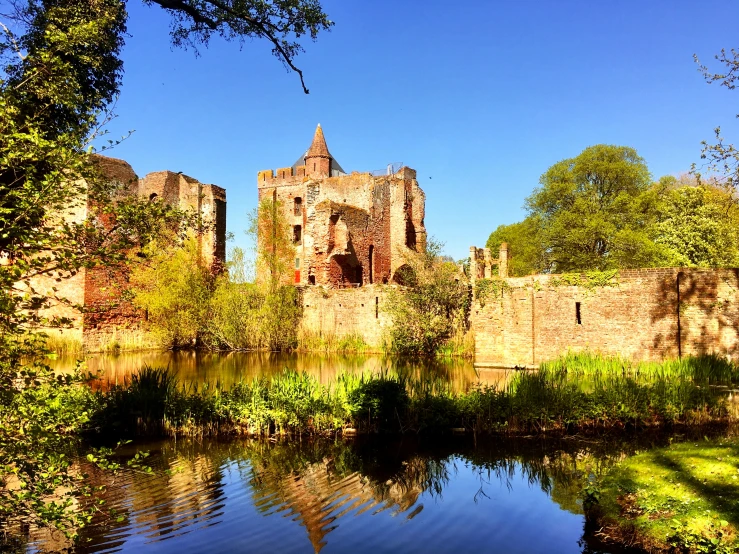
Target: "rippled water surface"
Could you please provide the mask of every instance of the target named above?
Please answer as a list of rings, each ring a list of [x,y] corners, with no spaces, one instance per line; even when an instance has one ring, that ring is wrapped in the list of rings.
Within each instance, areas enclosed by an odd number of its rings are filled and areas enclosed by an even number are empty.
[[[590,471],[610,459],[579,444],[553,445],[534,443],[476,446],[463,438],[456,444],[427,448],[402,443],[286,442],[243,441],[227,443],[166,442],[137,446],[151,449],[153,475],[126,470],[108,485],[107,504],[123,514],[123,522],[101,519],[84,531],[82,552],[91,552],[423,552],[581,553],[584,520],[578,498],[579,487]]]

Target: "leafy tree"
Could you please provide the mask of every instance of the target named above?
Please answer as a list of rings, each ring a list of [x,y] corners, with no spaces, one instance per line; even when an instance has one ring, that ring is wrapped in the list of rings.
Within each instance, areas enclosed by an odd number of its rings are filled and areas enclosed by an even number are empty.
[[[726,143],[721,132],[721,128],[717,127],[714,132],[717,140],[716,144],[711,144],[707,141],[702,141],[701,159],[706,160],[705,167],[708,171],[716,173],[724,179],[724,184],[730,188],[735,189],[739,184],[739,150],[732,144]],[[723,65],[725,69],[714,72],[706,66],[701,63],[697,56],[693,55],[705,80],[710,84],[716,82],[730,90],[735,90],[736,82],[739,77],[739,51],[732,48],[729,53],[724,49],[714,57],[719,64]],[[692,171],[700,178],[699,168],[694,163]]]
[[[292,238],[290,224],[285,215],[285,211],[282,202],[264,198],[249,216],[249,227],[246,233],[255,239],[257,251],[256,265],[258,282],[264,283],[268,288],[269,292],[275,292],[279,287],[293,284],[293,273],[295,254],[296,250]]]
[[[49,300],[31,289],[30,280],[34,275],[49,274],[60,280],[96,263],[122,260],[125,251],[113,246],[145,244],[157,226],[155,203],[143,204],[131,198],[102,209],[95,217],[83,222],[71,222],[63,215],[81,206],[88,191],[98,200],[110,195],[110,187],[99,179],[87,150],[108,117],[107,111],[118,92],[122,73],[120,55],[127,17],[123,0],[24,0],[10,3],[12,24],[0,21],[0,238],[0,524],[53,525],[72,535],[92,517],[85,509],[73,509],[75,500],[91,492],[80,469],[71,465],[74,434],[89,423],[89,391],[77,377],[59,378],[38,357],[44,352],[43,337],[32,332],[40,322],[33,314]],[[205,44],[214,32],[228,40],[264,38],[272,42],[276,56],[302,77],[293,60],[302,48],[295,40],[308,33],[312,38],[332,25],[316,0],[249,0],[242,2],[195,1],[155,2],[172,13],[174,44]],[[148,216],[138,211],[154,205]]]
[[[131,275],[131,285],[134,292],[134,304],[147,312],[151,327],[159,337],[163,344],[174,348],[199,345],[202,341],[202,333],[208,323],[211,294],[214,286],[214,277],[203,260],[197,239],[191,235],[181,247],[175,247],[166,241],[162,247],[159,240],[155,240],[145,247],[146,260],[134,268]]]
[[[650,238],[649,230],[653,220],[656,195],[651,186],[651,178],[646,164],[633,148],[607,145],[595,145],[587,148],[575,158],[562,160],[551,167],[540,178],[540,187],[525,201],[530,214],[541,223],[540,232],[545,270],[559,272],[652,266],[661,264],[663,256],[660,249]]]
[[[429,239],[423,252],[407,252],[404,266],[398,269],[397,280],[405,285],[402,291],[391,291],[387,304],[389,313],[393,323],[390,334],[392,352],[403,356],[416,355],[435,355],[443,344],[457,332],[465,330],[469,305],[469,291],[466,279],[460,279],[461,274],[457,265],[452,262],[444,261],[440,256],[442,244]]]
[[[682,184],[674,177],[670,176],[661,178],[657,186],[660,190],[660,199],[657,209],[657,218],[654,228],[655,242],[665,246],[669,265],[693,267],[738,267],[739,259],[739,214],[730,194],[722,187],[687,182],[683,179]]]
[[[523,276],[541,272],[546,268],[543,249],[540,236],[540,223],[536,217],[527,217],[523,221],[507,225],[501,225],[492,232],[487,241],[486,247],[490,248],[492,255],[495,257],[499,251],[501,244],[505,241],[508,245],[510,258],[509,263],[509,276]]]

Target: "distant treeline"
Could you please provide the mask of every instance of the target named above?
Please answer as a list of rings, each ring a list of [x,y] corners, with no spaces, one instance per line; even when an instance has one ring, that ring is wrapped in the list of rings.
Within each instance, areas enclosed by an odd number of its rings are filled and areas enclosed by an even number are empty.
[[[540,184],[526,200],[527,217],[521,222],[499,226],[489,237],[486,246],[497,252],[502,242],[507,242],[512,257],[508,273],[516,277],[531,274],[649,267],[739,267],[739,210],[731,183],[686,174],[679,177],[665,176],[654,182],[645,162],[632,147],[598,145],[587,148],[577,156],[554,164],[540,177]]]

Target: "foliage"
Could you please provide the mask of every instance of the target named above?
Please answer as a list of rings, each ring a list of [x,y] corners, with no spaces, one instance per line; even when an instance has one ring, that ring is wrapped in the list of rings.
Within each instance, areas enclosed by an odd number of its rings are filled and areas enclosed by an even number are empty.
[[[499,250],[502,242],[508,243],[509,261],[508,269],[510,276],[518,277],[542,272],[546,269],[546,265],[540,237],[541,223],[537,217],[529,216],[522,221],[508,225],[500,225],[492,232],[487,241],[486,245],[491,251],[494,257]]]
[[[401,356],[416,355],[432,356],[436,354],[440,347],[458,331],[466,329],[469,304],[469,292],[466,280],[460,278],[459,268],[452,262],[440,260],[441,245],[431,240],[427,242],[425,252],[407,252],[404,266],[398,269],[398,278],[406,286],[401,290],[391,290],[386,305],[392,319],[391,336],[391,351]]]
[[[654,229],[655,242],[666,247],[669,265],[688,267],[736,267],[739,263],[739,218],[734,200],[724,188],[706,183],[695,186],[685,185],[677,187],[677,180],[673,177],[661,178],[658,186],[661,190],[657,211],[657,218]]]
[[[297,40],[306,33],[315,41],[320,31],[328,31],[334,24],[322,10],[319,0],[274,0],[267,2],[256,0],[239,1],[231,0],[144,0],[147,5],[158,4],[172,15],[171,37],[174,45],[195,47],[199,44],[207,45],[211,36],[215,34],[227,40],[237,40],[240,44],[258,38],[266,39],[273,47],[272,52],[286,67],[299,75],[304,92],[308,94],[302,71],[294,65],[295,58],[303,49]]]
[[[733,144],[727,143],[722,136],[720,127],[716,127],[714,131],[717,143],[709,145],[708,141],[702,141],[701,159],[706,160],[704,168],[716,174],[729,189],[735,191],[739,180],[739,151]],[[699,69],[708,84],[716,82],[730,90],[734,90],[736,86],[736,81],[739,76],[739,51],[732,48],[728,53],[724,48],[714,57],[720,65],[724,66],[723,70],[715,73],[705,65],[701,64],[698,58],[694,56],[695,61],[699,64]],[[701,176],[700,170],[695,163],[692,170],[700,180]]]
[[[505,280],[496,278],[484,278],[475,281],[475,298],[483,308],[490,298],[495,299],[502,299],[504,293],[510,290],[510,286]]]
[[[285,215],[285,211],[281,202],[267,198],[262,200],[254,211],[249,214],[249,227],[246,233],[254,238],[257,246],[257,281],[264,286],[271,292],[276,291],[279,287],[292,284],[295,254],[295,246],[292,239],[290,224]]]
[[[198,345],[202,342],[202,333],[209,320],[209,310],[214,278],[202,257],[198,240],[191,236],[185,242],[182,247],[174,247],[169,241],[165,241],[165,247],[160,247],[161,241],[155,240],[145,247],[143,251],[145,259],[133,269],[130,278],[131,287],[134,295],[134,304],[148,314],[148,320],[152,329],[164,344],[175,348]]]
[[[617,276],[618,270],[615,269],[603,271],[588,271],[584,273],[566,273],[550,279],[549,284],[554,287],[565,286],[573,286],[584,287],[588,292],[600,287],[614,287],[618,286]]]
[[[653,218],[656,195],[651,187],[651,178],[646,164],[634,149],[622,146],[596,145],[587,148],[575,158],[562,160],[548,169],[540,179],[540,186],[527,198],[526,205],[530,215],[539,221],[542,253],[545,269],[552,272],[563,272],[651,266],[661,264],[661,251],[650,238],[649,229]]]
[[[734,439],[675,444],[647,451],[627,459],[608,472],[600,484],[597,503],[589,508],[590,514],[596,514],[600,524],[617,536],[621,527],[627,526],[636,531],[636,543],[655,550],[668,550],[672,548],[680,552],[701,552],[721,554],[738,551],[739,545],[737,534],[739,496],[735,485],[739,455],[739,447]]]
[[[725,401],[705,385],[728,381],[726,362],[716,358],[691,358],[663,364],[627,364],[619,359],[582,354],[572,355],[541,367],[538,372],[520,371],[498,386],[476,386],[466,391],[453,391],[448,382],[425,375],[415,376],[406,373],[344,374],[326,385],[309,375],[288,370],[270,379],[259,378],[239,383],[226,390],[219,386],[183,387],[173,383],[167,371],[146,369],[137,382],[146,384],[147,393],[133,381],[98,394],[93,426],[104,432],[110,429],[131,433],[184,435],[223,434],[326,434],[350,427],[361,431],[448,433],[452,428],[484,433],[537,433],[650,427],[678,423],[700,424],[732,419]],[[735,366],[728,367],[729,383],[738,375]]]

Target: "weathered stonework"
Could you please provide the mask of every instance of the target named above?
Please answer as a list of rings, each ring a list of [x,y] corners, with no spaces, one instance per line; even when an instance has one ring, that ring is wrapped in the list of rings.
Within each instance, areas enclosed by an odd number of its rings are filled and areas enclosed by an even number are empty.
[[[415,170],[403,166],[396,171],[389,169],[386,175],[354,172],[346,174],[329,152],[319,124],[310,148],[292,167],[258,172],[257,180],[259,200],[271,199],[279,203],[293,228],[296,250],[295,283],[301,285],[325,285],[333,287],[354,287],[379,283],[389,283],[404,260],[404,252],[425,248],[426,234],[424,223],[425,195],[418,184]]]
[[[714,270],[666,268],[659,269],[622,270],[607,284],[589,285],[586,277],[570,279],[557,275],[540,275],[507,279],[494,297],[474,300],[471,316],[471,324],[475,339],[475,364],[494,366],[533,366],[571,351],[587,350],[618,355],[635,360],[656,360],[711,353],[739,360],[739,269]]]
[[[112,264],[104,264],[92,269],[82,269],[71,278],[59,279],[53,275],[34,278],[32,285],[36,291],[52,298],[50,306],[39,314],[44,318],[65,317],[72,321],[71,327],[63,329],[49,328],[46,332],[65,334],[81,342],[87,351],[97,351],[113,342],[134,344],[140,347],[154,346],[142,332],[141,325],[144,315],[120,297],[127,286],[128,276],[126,268]],[[199,237],[203,259],[214,269],[222,268],[225,261],[226,206],[225,190],[214,185],[203,184],[188,176],[167,171],[152,173],[140,180],[129,164],[122,160],[96,155],[94,161],[104,179],[116,182],[120,194],[135,194],[153,201],[162,201],[195,211],[199,215],[202,227]],[[80,199],[73,208],[60,217],[67,221],[80,223],[97,213],[90,196]],[[109,214],[97,214],[97,223],[110,228],[115,223]]]
[[[343,337],[349,335],[360,335],[370,347],[380,348],[384,344],[391,321],[385,310],[389,288],[394,285],[369,285],[361,288],[339,289],[331,289],[320,287],[307,287],[303,289],[303,318],[301,324],[304,330],[325,336]]]

